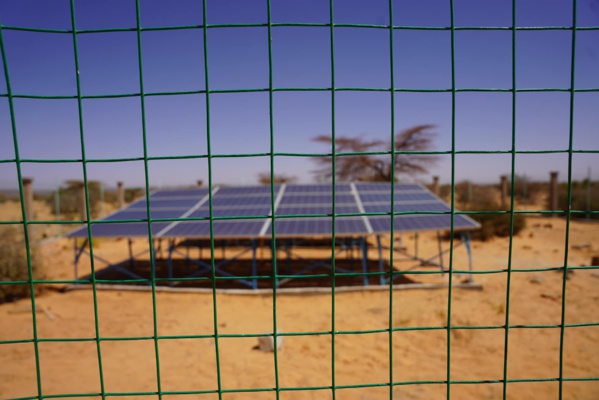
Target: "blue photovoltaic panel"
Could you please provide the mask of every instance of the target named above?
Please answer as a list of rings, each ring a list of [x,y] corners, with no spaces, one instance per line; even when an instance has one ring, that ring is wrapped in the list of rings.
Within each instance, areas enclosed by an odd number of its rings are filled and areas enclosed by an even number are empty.
[[[221,196],[240,196],[255,195],[270,196],[271,192],[270,186],[252,186],[248,187],[226,187],[220,188],[216,195]],[[275,196],[280,188],[279,186],[275,186]]]
[[[396,203],[394,209],[395,212],[450,212],[450,207],[440,202],[434,202],[418,203]],[[364,211],[368,213],[373,212],[383,212],[390,213],[390,204],[380,203],[372,204],[374,203],[364,203]]]
[[[220,221],[214,221],[213,225],[214,229],[214,235],[217,237],[254,237],[258,236],[265,220],[257,220]],[[172,237],[210,237],[210,230],[209,221],[196,221],[192,222],[181,222],[168,231],[165,236]]]
[[[394,217],[394,229],[399,232],[414,231],[439,230],[445,230],[449,229],[451,221],[451,215],[402,215]],[[390,217],[368,217],[374,232],[388,232],[391,230]],[[472,220],[462,215],[455,215],[454,227],[457,231],[465,228],[476,228],[477,226]]]
[[[282,218],[276,220],[276,231],[277,235],[293,236],[294,235],[330,235],[332,232],[332,218],[290,218],[288,219]],[[366,233],[367,229],[363,219],[359,217],[348,217],[344,218],[336,218],[336,233],[340,235]]]
[[[225,206],[230,207],[235,206],[239,207],[248,206],[266,206],[270,207],[271,203],[271,196],[242,196],[238,197],[228,196],[226,197],[218,196],[218,192],[213,198],[212,204],[214,207],[221,206]]]
[[[298,193],[302,194],[307,193],[332,193],[332,184],[306,184],[304,185],[287,185],[285,192],[288,193]],[[351,188],[349,184],[339,184],[335,186],[337,192],[350,192]]]
[[[245,216],[268,216],[270,213],[270,207],[256,207],[234,208],[223,208],[213,207],[213,217],[222,217]],[[204,206],[190,214],[190,217],[195,218],[203,217],[207,218],[210,216],[209,211],[209,207],[204,207]]]
[[[356,183],[355,186],[359,192],[378,191],[382,191],[391,192],[391,185],[388,183]],[[395,191],[398,192],[409,190],[418,191],[422,191],[423,189],[420,185],[414,184],[405,184],[395,183]]]
[[[282,205],[278,207],[276,211],[276,215],[292,215],[315,214],[333,214],[332,204],[322,205],[311,205],[295,206],[291,205],[287,206]],[[336,213],[341,214],[358,213],[360,212],[357,205],[342,205],[336,204]]]
[[[147,210],[142,210],[136,211],[127,209],[104,218],[106,220],[147,220]],[[187,209],[175,210],[163,211],[159,210],[155,210],[151,207],[151,218],[154,219],[179,218],[187,211]]]
[[[207,195],[209,192],[207,188],[198,188],[194,189],[184,189],[162,190],[158,191],[151,194],[150,199],[160,197],[160,198],[167,197],[194,197],[199,199]]]
[[[137,236],[148,237],[148,222],[136,222],[134,223],[110,223],[92,224],[92,237],[133,237]],[[87,226],[84,226],[68,234],[69,237],[88,237]],[[152,223],[152,233],[155,235],[170,224],[169,222],[159,222],[155,223]]]
[[[226,217],[265,217],[256,219],[214,220],[214,234],[218,237],[250,237],[269,236],[271,232],[271,208],[273,201],[269,185],[249,187],[225,187],[213,189],[212,213],[215,218]],[[276,215],[305,215],[332,214],[332,187],[328,184],[309,185],[282,185],[275,188]],[[151,219],[209,218],[208,188],[197,189],[163,190],[152,193],[150,197]],[[387,183],[357,183],[353,184],[339,184],[336,188],[336,214],[369,213],[390,213],[391,185]],[[450,207],[422,186],[415,184],[395,184],[395,212],[406,213],[450,213]],[[280,218],[275,220],[278,234],[288,236],[328,235],[332,233],[332,219],[328,217],[308,217],[304,218]],[[336,235],[366,235],[372,233],[388,233],[391,229],[391,217],[381,216],[366,216],[362,217],[337,217]],[[394,230],[401,231],[450,230],[451,214],[403,214],[394,217]],[[210,237],[209,220],[193,221],[153,222],[152,226],[155,237]],[[93,236],[120,237],[147,236],[147,222],[128,223],[92,223]],[[108,221],[125,220],[138,220],[143,221],[147,219],[146,202],[143,198],[104,218]],[[459,229],[477,229],[480,225],[465,215],[455,215],[454,228]],[[88,229],[84,226],[68,234],[69,237],[86,237]]]
[[[168,199],[162,198],[150,198],[150,208],[160,208],[164,207],[173,208],[190,208],[197,204],[202,198],[187,197],[189,198],[179,198]],[[145,202],[143,205],[145,209]]]
[[[426,192],[414,193],[403,193],[399,192],[395,194],[395,201],[431,201],[436,200],[435,196],[430,193]],[[391,200],[391,196],[390,192],[383,193],[375,192],[366,192],[364,193],[360,192],[360,198],[363,203],[372,202],[386,202],[390,204]]]
[[[332,195],[322,194],[290,194],[286,191],[281,201],[280,205],[298,205],[321,204],[332,204]],[[350,194],[341,194],[337,193],[336,199],[336,203],[341,204],[355,204],[355,197]]]

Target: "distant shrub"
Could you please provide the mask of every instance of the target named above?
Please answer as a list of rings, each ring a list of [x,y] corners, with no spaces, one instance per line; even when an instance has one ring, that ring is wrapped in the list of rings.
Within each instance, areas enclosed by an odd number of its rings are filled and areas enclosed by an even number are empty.
[[[80,190],[79,185],[82,183],[78,181],[67,181],[65,186],[60,188],[59,195],[60,214],[75,218],[79,218]],[[100,190],[100,183],[95,181],[88,181],[88,187],[89,201],[91,217],[94,218],[98,217],[100,212],[100,201],[101,197]],[[53,213],[56,213],[55,193],[52,193],[45,196],[44,199]]]
[[[499,185],[479,184],[473,183],[469,181],[461,181],[455,183],[454,189],[456,206],[464,209],[481,204],[482,205],[489,203],[495,203],[498,198],[500,193],[499,189]],[[450,203],[451,195],[451,185],[443,185],[440,191],[441,197]]]
[[[24,235],[20,229],[14,227],[0,228],[0,282],[21,281],[29,279]],[[0,303],[11,301],[30,296],[29,284],[4,284],[0,286]],[[39,241],[30,238],[31,264],[34,279],[43,279],[44,275],[44,270],[39,247]]]
[[[522,202],[535,203],[539,198],[539,197],[548,192],[548,184],[544,182],[533,181],[528,178],[522,176],[516,175],[515,180],[513,196],[516,201]],[[510,178],[508,176],[508,196],[512,196],[511,187],[512,187]]]
[[[2,193],[0,193],[0,204],[5,202],[6,200],[6,196]]]
[[[571,210],[576,211],[599,211],[599,182],[591,183],[590,189],[587,189],[587,182],[573,181],[572,186]],[[559,185],[558,200],[558,206],[560,210],[567,211],[568,209],[568,187],[566,183]],[[577,213],[579,212],[571,214],[573,218],[585,218],[589,217],[596,220],[599,219],[599,214]]]
[[[481,229],[471,233],[473,238],[485,241],[495,237],[506,237],[510,235],[510,214],[478,214],[480,215],[469,215],[481,224]],[[464,209],[466,211],[502,211],[501,207],[494,198],[492,193],[480,191],[475,198],[473,202],[467,205]],[[513,224],[513,234],[516,235],[525,227],[525,219],[523,215],[515,214]]]
[[[126,203],[130,203],[139,198],[146,192],[143,188],[128,188],[130,189],[125,189],[124,194],[124,199]]]

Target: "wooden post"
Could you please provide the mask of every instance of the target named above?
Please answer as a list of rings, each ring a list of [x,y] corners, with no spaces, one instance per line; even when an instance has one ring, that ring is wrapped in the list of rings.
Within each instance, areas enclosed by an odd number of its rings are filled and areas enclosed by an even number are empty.
[[[26,216],[27,220],[31,220],[35,218],[35,214],[33,206],[34,205],[33,196],[32,184],[33,180],[32,178],[23,178],[22,180],[24,200]]]
[[[549,195],[549,202],[550,210],[558,210],[558,171],[552,171],[550,172]]]
[[[203,180],[197,180],[197,185],[198,187],[202,187],[203,185]]]
[[[500,176],[501,186],[501,205],[502,209],[506,210],[508,208],[507,199],[507,175],[502,175]]]
[[[86,207],[85,188],[85,184],[84,182],[80,182],[78,186],[79,191],[78,195],[79,199],[79,207],[80,219],[84,221],[88,220],[87,219]]]
[[[124,207],[125,203],[124,189],[124,185],[122,181],[118,181],[117,184],[117,202],[119,210],[120,208]]]
[[[432,191],[435,195],[439,196],[439,176],[433,176]]]

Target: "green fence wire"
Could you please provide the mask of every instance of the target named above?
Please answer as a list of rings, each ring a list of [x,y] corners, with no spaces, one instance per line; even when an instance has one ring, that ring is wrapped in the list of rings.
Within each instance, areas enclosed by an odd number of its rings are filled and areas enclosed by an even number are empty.
[[[334,400],[339,389],[379,387],[389,387],[389,399],[394,398],[394,388],[406,385],[446,385],[446,399],[452,398],[452,385],[485,384],[500,384],[504,387],[502,397],[506,400],[508,384],[526,382],[558,382],[560,400],[563,396],[563,383],[574,381],[599,381],[599,376],[569,377],[564,375],[565,329],[599,326],[599,321],[571,324],[566,324],[566,278],[569,271],[595,269],[599,266],[568,266],[570,220],[573,214],[599,214],[592,210],[514,210],[514,195],[508,211],[455,211],[455,156],[462,154],[509,154],[511,158],[511,192],[514,193],[516,180],[516,156],[520,154],[567,154],[568,205],[572,199],[572,161],[575,154],[597,154],[599,149],[585,150],[574,148],[574,100],[576,93],[599,92],[599,88],[575,89],[576,38],[579,31],[599,30],[599,26],[577,27],[577,1],[572,1],[572,24],[568,26],[516,27],[516,0],[512,0],[512,26],[455,26],[454,1],[450,0],[451,26],[394,26],[393,0],[388,3],[388,24],[337,24],[334,19],[334,0],[329,0],[329,23],[276,23],[272,21],[271,0],[266,0],[268,23],[234,24],[209,24],[206,0],[202,0],[203,20],[201,25],[142,27],[140,20],[140,1],[136,0],[136,28],[77,29],[75,1],[70,0],[71,29],[44,29],[0,24],[0,49],[3,62],[6,91],[0,95],[8,100],[15,158],[0,159],[0,164],[15,164],[18,179],[22,221],[0,220],[0,225],[22,225],[28,268],[28,279],[16,281],[0,281],[0,285],[28,285],[31,295],[32,337],[12,340],[0,340],[0,346],[21,343],[31,343],[35,354],[36,394],[23,399],[87,397],[150,396],[217,394],[219,399],[228,393],[273,392],[278,400],[283,392],[310,390],[328,392]],[[393,276],[406,273],[391,269],[389,283],[389,326],[384,329],[356,330],[337,330],[335,325],[336,277],[353,274],[331,273],[331,331],[277,332],[277,280],[286,276],[278,273],[276,256],[272,260],[272,275],[251,278],[272,279],[272,317],[274,342],[280,336],[295,336],[318,335],[331,337],[331,383],[325,386],[284,387],[280,385],[278,349],[274,346],[275,387],[228,389],[222,385],[219,338],[264,337],[264,333],[219,334],[216,282],[231,277],[216,277],[213,221],[241,218],[213,216],[212,194],[209,190],[209,218],[187,218],[183,220],[208,220],[210,224],[210,248],[213,313],[213,333],[204,335],[164,336],[159,334],[156,286],[158,282],[169,280],[156,278],[153,269],[151,276],[153,331],[152,336],[108,337],[100,336],[97,294],[97,283],[108,282],[96,278],[95,273],[92,225],[101,223],[148,222],[148,240],[152,242],[151,222],[180,222],[180,218],[152,218],[150,212],[150,179],[148,163],[155,160],[206,159],[208,167],[208,186],[213,187],[213,160],[219,158],[234,159],[239,157],[268,158],[270,165],[272,209],[275,204],[275,158],[332,156],[332,209],[335,210],[336,158],[360,155],[389,155],[395,164],[394,154],[450,155],[451,159],[451,240],[454,235],[454,216],[458,214],[508,214],[510,219],[510,235],[507,268],[481,271],[464,271],[454,268],[453,247],[449,252],[447,323],[443,326],[398,327],[393,324],[394,308]],[[336,93],[359,92],[389,92],[391,120],[389,135],[392,144],[391,149],[395,149],[395,94],[401,92],[450,93],[452,106],[451,151],[405,151],[337,153],[334,145],[336,132]],[[76,96],[34,95],[13,92],[10,77],[11,65],[6,53],[4,31],[28,31],[56,35],[71,35],[73,43],[77,92]],[[18,123],[15,116],[14,98],[43,99],[77,99],[81,157],[73,159],[35,159],[21,158],[19,150]],[[199,30],[203,31],[204,75],[205,90],[159,92],[145,92],[142,41],[142,31]],[[139,91],[134,93],[94,95],[82,95],[79,72],[78,36],[109,32],[137,32]],[[207,154],[191,154],[179,156],[149,156],[147,148],[145,101],[150,96],[201,94],[205,96]],[[267,28],[268,36],[268,88],[214,90],[210,88],[209,64],[210,52],[208,37],[212,29]],[[214,154],[211,147],[211,94],[267,92],[269,101],[269,130],[270,150],[265,153],[239,154]],[[333,143],[330,152],[310,153],[276,152],[273,116],[273,93],[294,91],[326,92],[331,94],[331,128]],[[123,158],[88,158],[86,152],[82,105],[83,99],[116,98],[122,97],[140,98],[143,140],[143,156]],[[86,220],[32,220],[27,216],[24,197],[22,165],[26,163],[73,163],[82,165],[85,187]],[[331,78],[330,87],[273,87],[272,39],[273,30],[279,27],[329,28]],[[398,30],[426,30],[449,31],[451,36],[451,88],[413,89],[397,87],[394,74],[394,32]],[[87,166],[93,163],[111,163],[143,160],[144,168],[147,216],[144,220],[124,220],[98,221],[91,218]],[[51,224],[77,225],[84,223],[87,227],[92,274],[90,280],[59,280],[37,279],[33,276],[29,226]],[[511,92],[511,150],[463,151],[456,149],[456,94],[465,92]],[[455,32],[470,31],[511,31],[511,88],[456,88]],[[385,30],[389,33],[390,87],[337,87],[335,77],[335,31],[347,28],[357,28],[369,30]],[[571,33],[570,85],[564,88],[518,88],[516,82],[516,39],[519,31],[566,31]],[[35,285],[90,283],[92,288],[95,336],[79,338],[47,338],[38,336]],[[517,94],[526,92],[569,92],[569,141],[566,149],[524,151],[516,149],[516,110]],[[100,381],[100,393],[81,393],[45,394],[41,377],[39,345],[46,342],[94,342],[96,346]],[[161,340],[210,338],[214,340],[218,387],[210,390],[166,391],[162,389],[159,345]],[[563,267],[512,269],[514,218],[520,214],[532,215],[559,214],[566,218]],[[505,321],[503,325],[475,326],[454,324],[452,320],[452,286],[454,275],[461,273],[488,274],[506,274]],[[548,325],[515,325],[510,323],[510,293],[513,274],[549,270],[562,271],[561,323]],[[102,341],[136,341],[151,340],[154,344],[157,390],[149,392],[106,392],[101,347]],[[339,385],[336,380],[336,356],[335,337],[339,335],[387,333],[389,346],[389,381],[370,384]],[[457,380],[451,378],[451,333],[456,330],[504,330],[503,378],[489,380]],[[394,375],[393,334],[407,331],[445,331],[447,335],[446,379],[409,381],[396,380]],[[560,333],[559,376],[548,378],[509,379],[509,332],[515,329],[558,329]],[[333,214],[272,215],[272,247],[276,255],[276,222],[277,218],[332,217],[332,270],[335,271],[335,220],[340,216],[385,215],[392,219],[402,212]],[[154,269],[154,248],[150,245],[150,261]],[[439,273],[435,271],[409,271],[410,274]],[[388,262],[393,265],[394,253],[391,249]],[[395,192],[392,188],[390,201],[393,206]],[[395,233],[392,228],[390,239],[393,244]],[[122,282],[134,283],[139,281],[130,279]]]

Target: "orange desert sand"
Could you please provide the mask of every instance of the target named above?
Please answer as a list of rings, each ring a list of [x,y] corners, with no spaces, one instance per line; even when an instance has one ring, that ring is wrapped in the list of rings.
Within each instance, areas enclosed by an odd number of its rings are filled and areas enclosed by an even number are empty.
[[[392,298],[394,328],[437,326],[436,330],[416,330],[378,333],[335,335],[334,382],[338,385],[384,384],[390,381],[390,352],[394,381],[443,380],[447,379],[447,331],[448,289],[426,290],[394,290]],[[46,341],[38,344],[42,394],[95,393],[101,392],[92,290],[59,291],[47,289],[35,300],[42,311],[36,314],[38,338],[89,338],[85,341],[59,342]],[[275,388],[274,353],[259,351],[257,337],[207,339],[159,339],[158,346],[160,365],[160,385],[162,392],[212,390],[218,389],[216,350],[218,344],[222,389]],[[97,291],[97,311],[100,337],[111,338],[100,343],[105,392],[157,392],[152,292]],[[508,399],[558,399],[560,328],[514,328],[509,330],[508,379],[543,378],[544,382],[507,384]],[[332,385],[332,334],[285,337],[278,355],[278,386],[284,388],[307,387],[328,387]],[[512,273],[509,324],[560,325],[563,271]],[[499,380],[503,378],[505,329],[451,330],[451,380]],[[214,335],[213,296],[209,293],[179,293],[157,292],[156,296],[157,332],[159,336]],[[452,289],[452,326],[500,326],[505,325],[507,273],[475,275],[484,290]],[[526,229],[513,239],[513,269],[558,267],[564,264],[566,220],[558,218],[528,217]],[[218,293],[216,299],[218,334],[263,334],[273,331],[273,295],[237,295]],[[386,290],[336,293],[334,305],[335,331],[389,329],[390,292]],[[328,294],[278,294],[276,301],[277,326],[280,332],[332,331],[332,295]],[[30,343],[0,344],[0,399],[37,395],[34,345]],[[570,378],[599,377],[599,325],[566,328],[563,356],[563,376]],[[599,323],[599,270],[576,270],[566,282],[566,324]],[[0,305],[0,341],[31,339],[34,333],[29,299]],[[593,255],[598,255],[599,224],[572,221],[570,228],[569,266],[589,265]],[[72,243],[65,239],[47,240],[43,248],[48,279],[72,279]],[[507,269],[509,238],[473,243],[475,271]],[[501,399],[502,383],[451,384],[451,399]],[[394,399],[439,399],[447,397],[445,383],[398,385],[393,388]],[[599,399],[599,381],[564,381],[564,399]],[[336,390],[336,399],[374,400],[390,398],[390,387],[384,386]],[[99,241],[96,253],[115,261],[126,256],[125,241]],[[332,399],[331,389],[280,392],[280,399]],[[224,393],[222,399],[276,399],[274,390],[260,392]],[[19,219],[19,207],[13,201],[0,205],[3,218]],[[421,252],[434,253],[436,245],[433,234],[421,235]],[[166,399],[218,399],[217,393],[162,396]],[[463,248],[455,249],[454,268],[465,269],[467,264]],[[156,395],[129,395],[126,399],[159,399]],[[121,341],[114,339],[136,336],[145,339]],[[412,237],[404,236],[405,245],[411,246]],[[101,398],[83,395],[78,398]]]

